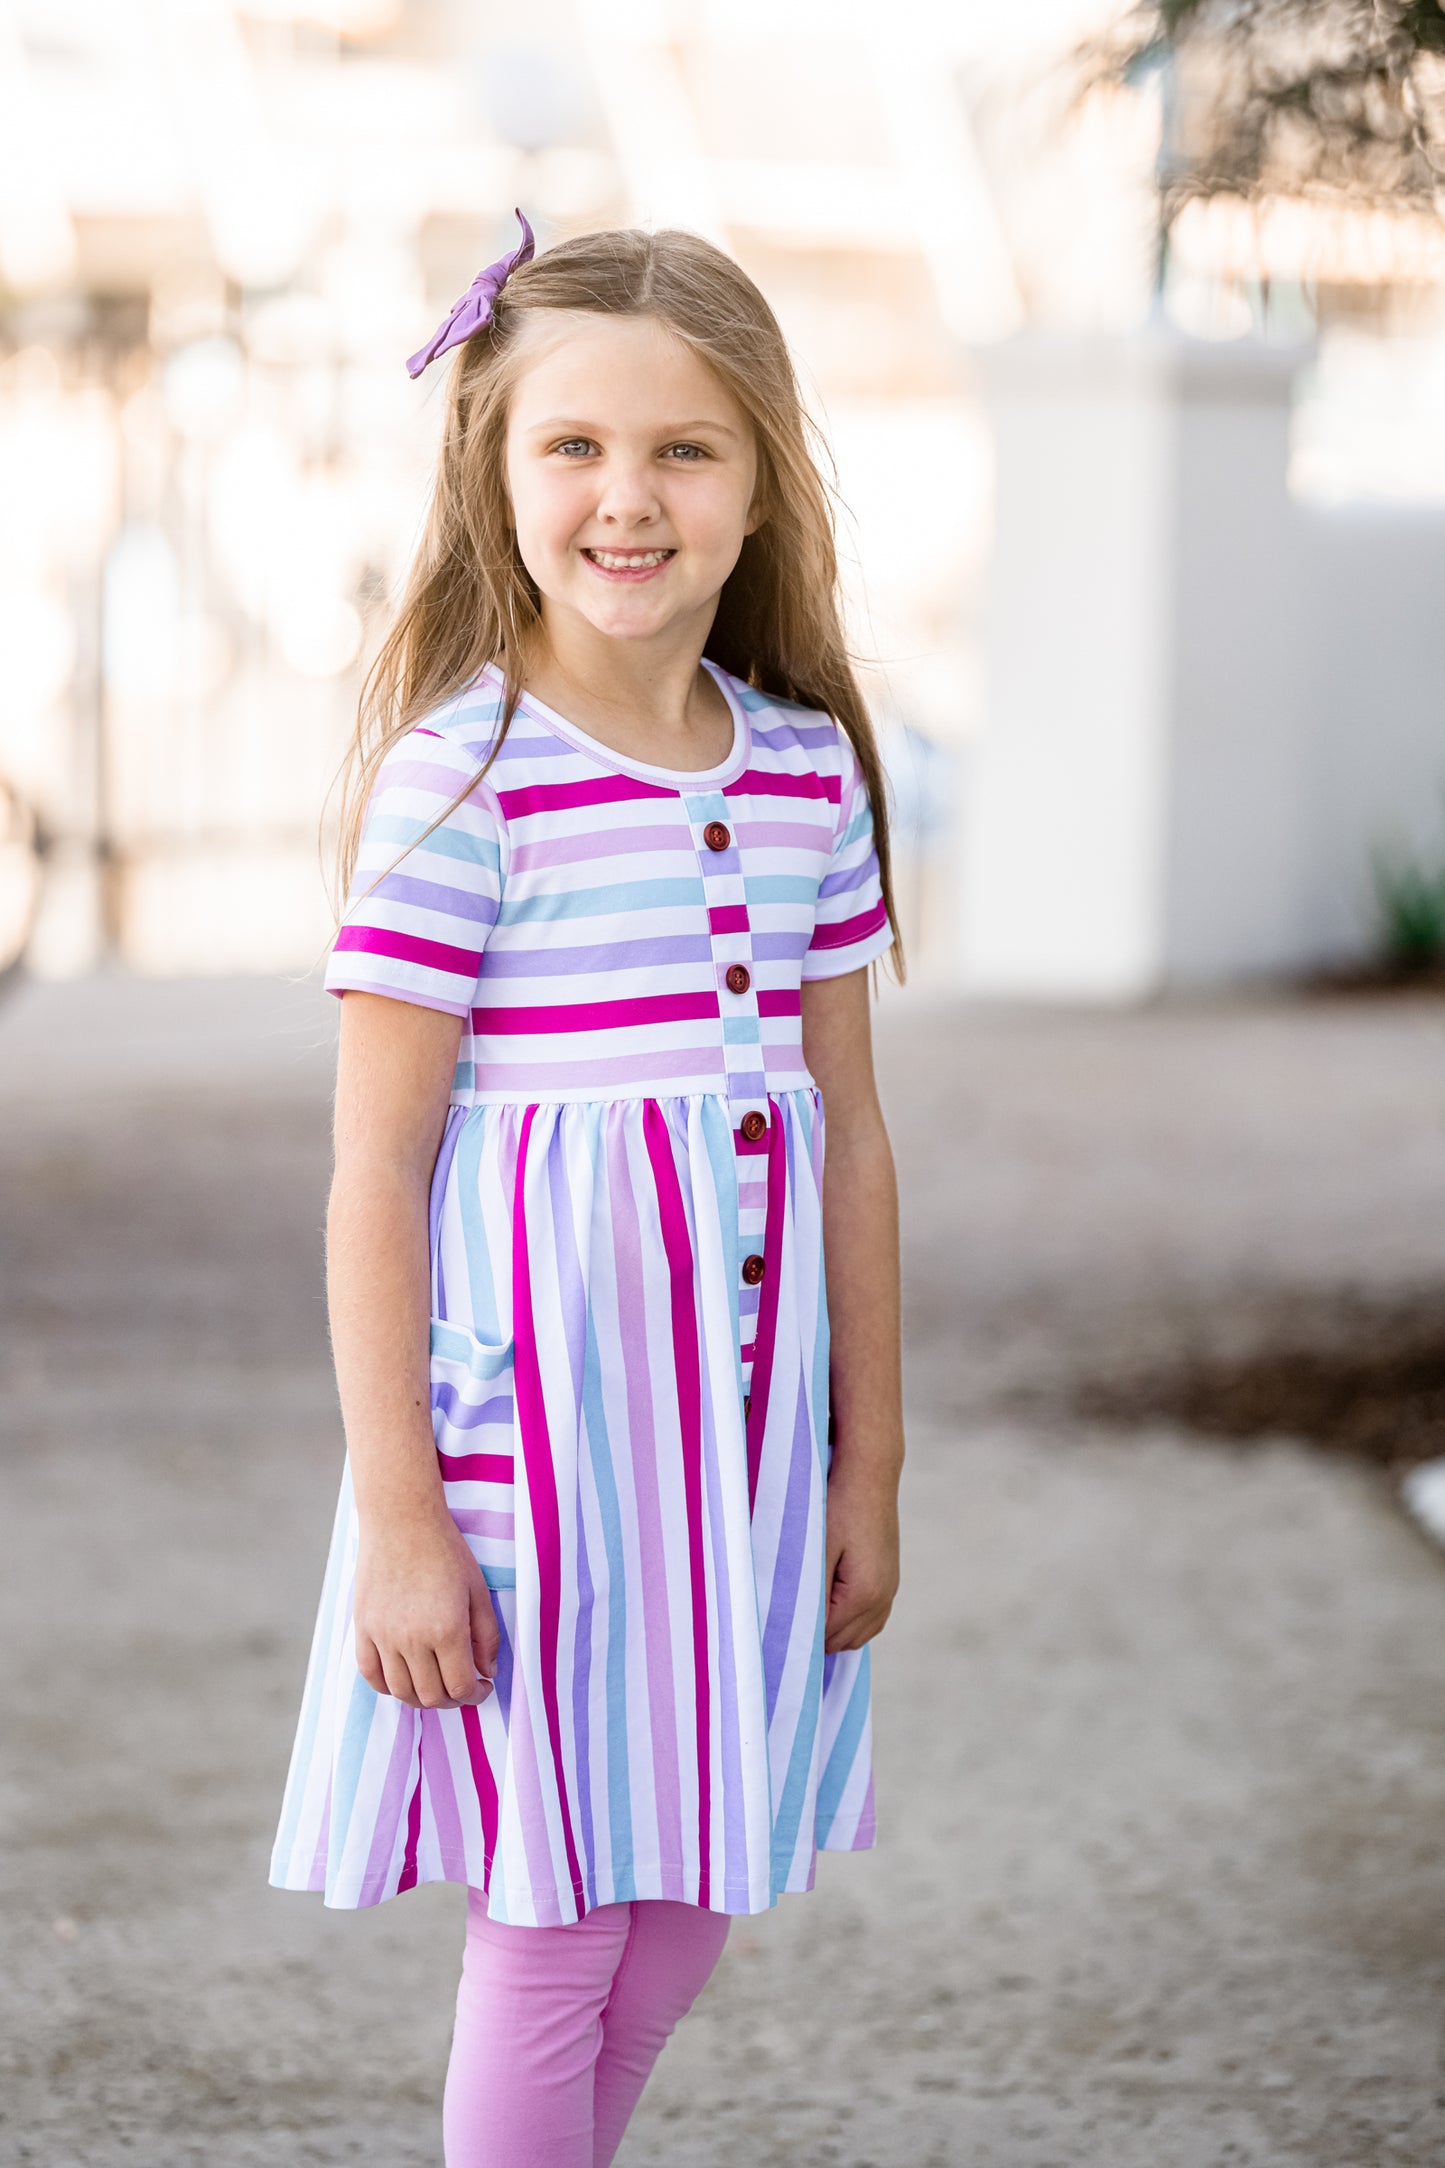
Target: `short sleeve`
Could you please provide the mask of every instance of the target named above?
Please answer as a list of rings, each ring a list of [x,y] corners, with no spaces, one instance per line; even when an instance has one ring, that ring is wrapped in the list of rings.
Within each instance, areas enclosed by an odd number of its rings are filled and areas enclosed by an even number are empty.
[[[882,893],[871,806],[865,780],[850,738],[839,728],[838,736],[841,753],[840,797],[830,863],[818,890],[813,934],[801,966],[804,981],[840,976],[868,964],[892,945],[893,935]]]
[[[339,995],[351,990],[373,992],[465,1017],[471,1010],[486,939],[497,917],[501,899],[504,823],[493,792],[485,781],[450,811],[485,755],[417,724],[389,749],[378,770],[368,803],[350,898],[325,972],[324,987]]]

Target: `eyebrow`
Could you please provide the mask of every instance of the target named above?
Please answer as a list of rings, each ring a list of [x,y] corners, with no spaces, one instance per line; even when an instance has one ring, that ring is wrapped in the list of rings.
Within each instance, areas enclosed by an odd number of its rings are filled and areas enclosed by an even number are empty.
[[[736,439],[739,433],[728,425],[718,420],[699,418],[694,420],[668,425],[658,432],[659,436],[669,438],[707,431],[716,434]],[[587,420],[564,416],[549,418],[530,426],[527,435],[560,432],[594,435],[598,433],[596,424]]]

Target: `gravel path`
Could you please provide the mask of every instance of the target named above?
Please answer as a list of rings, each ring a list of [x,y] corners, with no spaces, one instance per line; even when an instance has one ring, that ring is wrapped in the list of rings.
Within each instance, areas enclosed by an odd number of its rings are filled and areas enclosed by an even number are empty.
[[[734,1926],[725,1959],[650,2085],[618,2168],[1425,2168],[1445,2155],[1440,2009],[1445,1982],[1445,1564],[1401,1517],[1378,1471],[1277,1435],[1245,1445],[1203,1441],[1163,1419],[1116,1429],[1073,1413],[1080,1382],[1357,1330],[1382,1305],[1425,1310],[1445,1296],[1445,1007],[1415,1001],[1194,1003],[1116,1015],[989,1011],[890,996],[878,1014],[879,1058],[905,1193],[911,1413],[904,1594],[875,1652],[879,1847],[820,1863],[818,1891]],[[267,1889],[264,1876],[340,1463],[319,1289],[332,1009],[311,987],[110,982],[25,990],[0,1016],[4,1637],[0,2161],[49,2168],[289,2168],[290,2163],[440,2168],[437,2111],[462,1923],[461,1891],[434,1887],[357,1916]]]

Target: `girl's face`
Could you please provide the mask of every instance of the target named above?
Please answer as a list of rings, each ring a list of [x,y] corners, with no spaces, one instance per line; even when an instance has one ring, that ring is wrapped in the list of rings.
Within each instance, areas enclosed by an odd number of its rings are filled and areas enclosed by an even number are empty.
[[[657,319],[550,310],[532,317],[523,328],[528,354],[510,403],[506,452],[507,481],[520,556],[541,594],[544,625],[550,613],[574,614],[608,638],[668,643],[668,634],[705,639],[721,589],[759,518],[753,508],[758,463],[751,425],[730,392],[700,358]]]

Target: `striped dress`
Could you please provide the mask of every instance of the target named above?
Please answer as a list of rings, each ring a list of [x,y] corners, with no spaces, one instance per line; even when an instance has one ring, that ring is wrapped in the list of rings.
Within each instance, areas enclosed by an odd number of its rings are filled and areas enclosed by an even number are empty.
[[[426,1880],[484,1887],[493,1918],[517,1924],[563,1924],[604,1902],[654,1897],[747,1914],[813,1885],[817,1848],[863,1849],[874,1843],[869,1651],[823,1652],[829,1347],[822,1258],[823,1105],[800,1046],[800,982],[856,971],[889,947],[867,792],[850,742],[828,715],[755,689],[708,661],[733,715],[733,749],[715,769],[685,774],[619,756],[528,695],[486,777],[431,834],[417,840],[479,768],[499,727],[503,679],[492,665],[388,751],[368,808],[355,894],[326,972],[330,990],[362,989],[456,1014],[464,1030],[431,1192],[431,1403],[444,1497],[489,1585],[502,1636],[494,1693],[477,1709],[418,1711],[370,1687],[356,1667],[351,1609],[358,1524],[345,1465],[269,1879],[341,1907],[367,1907]]]

